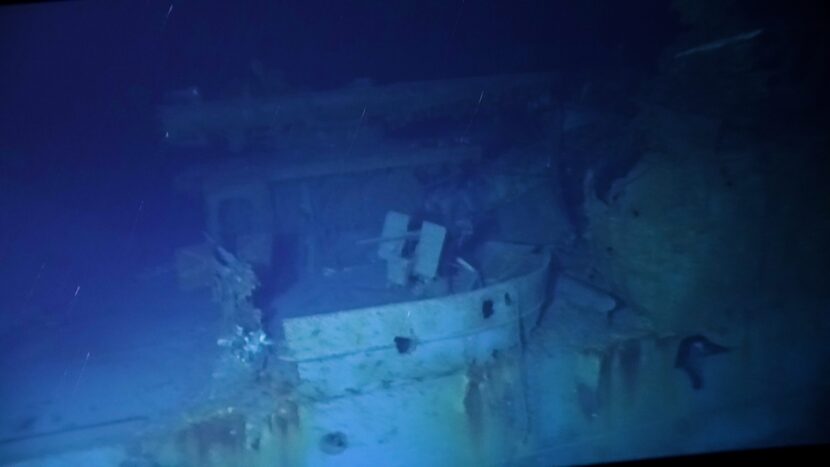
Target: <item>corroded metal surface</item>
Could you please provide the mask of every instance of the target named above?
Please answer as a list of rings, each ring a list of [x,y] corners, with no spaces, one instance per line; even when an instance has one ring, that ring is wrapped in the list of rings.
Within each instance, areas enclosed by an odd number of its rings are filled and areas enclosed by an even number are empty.
[[[526,255],[530,272],[471,292],[446,297],[288,319],[284,321],[285,349],[280,358],[296,364],[300,382],[296,390],[299,415],[299,437],[306,448],[301,465],[367,464],[400,465],[487,465],[512,457],[521,449],[527,430],[522,344],[524,328],[535,322],[545,300],[549,261],[545,255]],[[336,440],[339,446],[329,446],[326,441]]]

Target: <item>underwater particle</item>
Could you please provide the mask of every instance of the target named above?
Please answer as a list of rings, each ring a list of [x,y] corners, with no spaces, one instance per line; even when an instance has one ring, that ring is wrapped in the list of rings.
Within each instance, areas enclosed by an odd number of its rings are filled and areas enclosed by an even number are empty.
[[[494,311],[494,305],[492,300],[488,299],[483,302],[482,303],[482,315],[484,319],[488,319],[489,318],[493,315]]]
[[[324,434],[320,441],[320,448],[322,452],[331,455],[336,455],[342,453],[348,446],[347,438],[345,434],[338,431],[337,431]]]
[[[691,48],[675,54],[675,59],[690,55],[715,50],[727,46],[753,39],[758,36],[763,32],[763,29],[759,29],[748,32],[732,36]]]
[[[79,385],[85,369],[89,360],[90,356],[90,352],[86,352],[86,356],[78,376],[75,383],[72,394],[74,395],[77,391]],[[79,285],[78,290],[81,289]],[[76,291],[76,296],[77,294],[77,289]]]
[[[397,350],[399,354],[406,354],[411,352],[414,348],[414,342],[412,338],[397,336],[394,339],[394,343]]]

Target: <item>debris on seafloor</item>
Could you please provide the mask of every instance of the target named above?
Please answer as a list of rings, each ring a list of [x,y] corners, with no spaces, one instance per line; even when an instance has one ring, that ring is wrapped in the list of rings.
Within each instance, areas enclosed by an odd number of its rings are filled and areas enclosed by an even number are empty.
[[[398,212],[390,211],[385,218],[381,236],[379,239],[364,240],[358,243],[366,243],[374,241],[379,242],[378,253],[378,257],[385,260],[400,257],[407,239],[414,237],[415,233],[408,232],[408,228],[410,221],[410,216]]]
[[[447,229],[443,226],[426,221],[423,222],[420,229],[416,231],[409,231],[410,216],[392,211],[387,213],[381,237],[363,240],[358,244],[379,243],[378,252],[378,257],[385,261],[387,266],[387,283],[398,286],[409,287],[417,294],[435,294],[444,288],[435,284],[442,279],[438,277],[439,270],[447,234]],[[407,242],[415,240],[415,247],[407,249]]]
[[[236,358],[245,363],[253,363],[273,344],[265,333],[262,323],[262,311],[253,304],[253,292],[259,287],[260,283],[251,265],[240,260],[221,246],[216,245],[216,275],[213,291],[213,298],[220,306],[228,335],[217,340],[217,344],[230,350]]]
[[[420,279],[425,282],[434,280],[437,276],[438,270],[447,233],[447,229],[440,225],[425,221],[422,225],[418,243],[414,253],[413,273]]]
[[[385,261],[387,265],[387,282],[399,286],[404,286],[408,284],[412,266],[411,260],[403,257],[404,248],[407,240],[415,237],[418,232],[409,232],[408,228],[410,221],[410,216],[392,211],[387,213],[380,238],[365,240],[360,243],[379,242],[378,257]]]

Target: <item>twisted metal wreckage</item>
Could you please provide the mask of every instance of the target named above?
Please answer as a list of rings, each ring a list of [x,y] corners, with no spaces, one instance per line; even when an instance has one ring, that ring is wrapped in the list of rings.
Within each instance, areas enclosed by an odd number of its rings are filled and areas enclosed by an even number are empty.
[[[586,436],[610,459],[630,454],[630,428],[659,430],[680,417],[693,417],[701,409],[682,394],[692,390],[675,365],[677,335],[670,326],[659,329],[636,308],[607,292],[609,284],[597,271],[596,250],[584,255],[580,241],[602,230],[578,238],[561,197],[583,192],[587,214],[616,212],[627,200],[624,186],[650,176],[639,168],[615,181],[593,170],[580,172],[550,156],[560,152],[563,134],[576,134],[598,114],[564,104],[558,75],[537,74],[374,86],[362,84],[334,91],[212,102],[197,99],[162,109],[162,119],[169,144],[193,151],[219,146],[237,157],[191,167],[176,180],[177,187],[203,199],[208,242],[180,249],[176,258],[180,286],[184,291],[212,287],[224,321],[217,342],[226,350],[218,360],[212,396],[179,422],[140,438],[134,452],[161,465],[339,465],[376,463],[402,465],[496,465],[527,461],[541,453],[571,463],[597,461],[597,449],[584,449]],[[511,121],[519,131],[500,138],[521,142],[501,149],[503,158],[487,154]],[[265,302],[263,290],[277,281],[284,287]],[[614,261],[616,253],[604,243],[601,260]],[[653,451],[671,450],[671,440],[662,439]]]
[[[329,209],[321,199],[331,180],[352,176],[358,183],[379,176],[405,177],[415,171],[441,174],[467,163],[483,164],[479,150],[463,138],[451,143],[409,142],[383,136],[419,120],[455,114],[467,134],[471,115],[481,119],[506,107],[537,105],[545,100],[552,75],[529,75],[363,88],[245,103],[205,103],[164,111],[168,141],[189,145],[204,143],[220,132],[228,142],[245,134],[254,141],[232,143],[235,147],[280,146],[283,138],[303,147],[304,157],[291,158],[291,145],[281,147],[284,158],[247,158],[219,168],[197,167],[180,177],[179,186],[202,193],[206,206],[208,235],[221,241],[182,250],[179,259],[182,286],[190,289],[205,283],[213,270],[215,296],[229,325],[219,344],[228,348],[238,361],[261,370],[263,356],[274,351],[280,379],[292,382],[265,413],[237,410],[212,414],[233,424],[240,413],[260,430],[246,430],[245,442],[234,442],[229,456],[278,457],[284,465],[318,465],[337,455],[337,462],[362,461],[395,452],[397,457],[424,460],[429,446],[444,446],[434,451],[434,462],[445,462],[449,455],[463,464],[509,458],[531,436],[523,361],[524,347],[548,297],[550,251],[527,246],[470,240],[481,226],[474,209],[494,210],[539,185],[511,180],[479,183],[479,196],[462,189],[447,196],[431,196],[420,189],[408,194],[423,200],[361,206],[366,216],[345,226],[335,213],[355,208],[341,204]],[[380,237],[361,229],[352,246],[383,264],[380,284],[398,295],[393,299],[368,299],[372,306],[344,302],[321,313],[303,314],[281,308],[282,327],[274,332],[279,345],[274,349],[262,323],[262,311],[252,304],[252,293],[260,284],[254,269],[267,272],[272,265],[274,235],[289,234],[300,239],[299,277],[312,281],[318,273],[345,282],[371,276],[356,260],[342,259],[343,245],[330,245],[320,226],[332,226],[340,232],[375,224],[385,217]],[[329,156],[331,149],[314,137],[324,129],[329,138],[345,134],[352,154],[347,158]],[[370,144],[354,143],[354,123],[343,116],[362,105],[359,127]],[[274,142],[263,136],[262,119],[285,132]],[[412,216],[399,210],[417,211],[422,204],[438,216]],[[211,267],[200,269],[196,260],[212,250]],[[184,430],[203,429],[204,419]],[[486,92],[490,110],[480,109]],[[466,93],[477,99],[471,110]]]

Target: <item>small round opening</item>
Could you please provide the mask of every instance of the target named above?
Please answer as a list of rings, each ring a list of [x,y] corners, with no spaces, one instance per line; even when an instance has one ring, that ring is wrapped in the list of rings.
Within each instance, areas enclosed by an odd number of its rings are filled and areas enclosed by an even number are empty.
[[[412,351],[414,347],[414,342],[412,338],[406,337],[398,336],[394,338],[394,343],[397,350],[399,354],[406,354]]]
[[[346,435],[343,433],[338,431],[328,433],[323,436],[320,441],[320,448],[325,454],[334,455],[342,453],[348,446]]]
[[[494,311],[494,305],[492,300],[488,299],[482,303],[482,314],[485,320],[489,318],[493,315]]]

